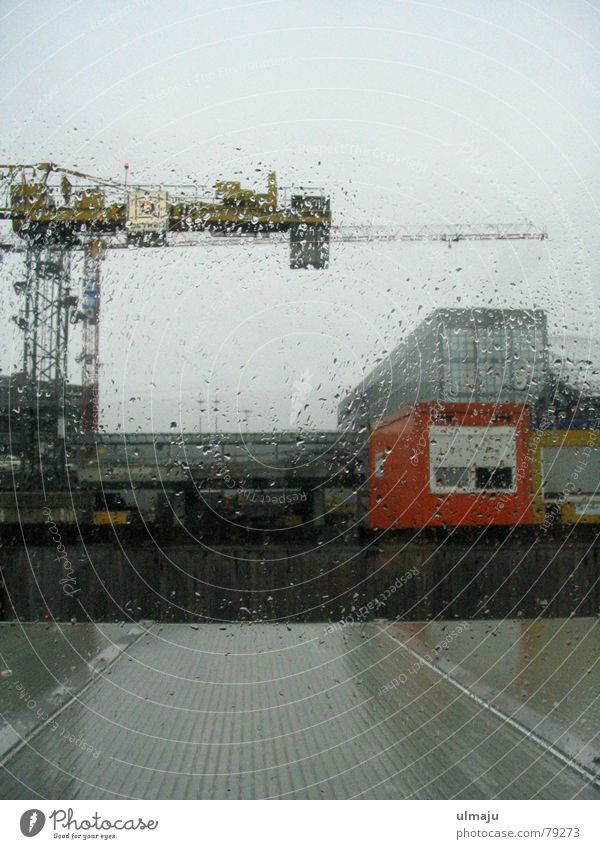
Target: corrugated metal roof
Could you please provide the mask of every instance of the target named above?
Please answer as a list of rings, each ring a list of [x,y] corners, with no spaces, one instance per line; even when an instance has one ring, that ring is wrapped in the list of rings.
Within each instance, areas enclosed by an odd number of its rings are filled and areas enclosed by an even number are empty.
[[[52,714],[75,695],[99,672],[116,659],[124,648],[144,631],[138,624],[55,623],[35,623],[9,622],[0,624],[0,701],[2,721],[0,729],[0,758],[39,724],[41,713]],[[32,707],[26,705],[31,698],[36,704]]]
[[[7,760],[0,776],[0,792],[4,798],[37,796],[51,798],[354,798],[600,798],[600,792],[521,732],[509,726],[425,665],[414,670],[415,658],[384,631],[378,622],[327,630],[327,625],[155,625],[56,717],[57,728],[45,727]]]

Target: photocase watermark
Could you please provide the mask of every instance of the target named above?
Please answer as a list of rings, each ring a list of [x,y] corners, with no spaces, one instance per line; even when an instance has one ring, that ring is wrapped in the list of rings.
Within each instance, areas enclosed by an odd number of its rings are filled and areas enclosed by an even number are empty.
[[[175,84],[156,89],[152,93],[148,99],[155,101],[168,98],[186,89],[197,90],[198,85],[204,82],[210,82],[222,77],[231,76],[239,76],[257,70],[270,69],[294,62],[294,58],[290,56],[281,58],[266,58],[258,61],[243,63],[236,65],[226,65],[218,66],[208,71],[188,77]]]
[[[591,458],[592,452],[596,446],[595,432],[592,428],[588,433],[587,441],[586,445],[582,447],[581,452],[585,457],[585,460],[578,459],[570,473],[566,483],[557,498],[548,502],[554,509],[562,512],[562,508],[566,502],[575,497],[577,484],[580,475],[586,471]],[[541,526],[542,529],[548,529],[553,523],[554,517],[551,511],[547,510],[544,522]],[[543,482],[539,485],[543,488]],[[545,497],[542,491],[541,496]]]
[[[558,215],[561,223],[573,244],[575,256],[571,256],[572,264],[577,258],[578,280],[578,284],[580,291],[586,290],[590,292],[591,284],[591,269],[588,257],[588,252],[584,241],[572,218],[568,212],[561,196],[556,192],[551,195],[555,211]]]
[[[90,25],[89,29],[93,31],[101,28],[105,26],[118,23],[130,14],[138,11],[142,11],[147,7],[153,4],[156,4],[156,0],[131,0],[133,1],[122,5],[118,10],[95,21]]]
[[[66,809],[56,809],[47,816],[39,809],[29,809],[20,816],[20,830],[24,837],[34,837],[43,830],[47,818],[52,827],[55,838],[81,838],[85,841],[98,838],[105,840],[117,837],[113,832],[155,830],[159,824],[159,820],[151,819],[146,820],[141,817],[123,817],[113,820],[104,817],[97,811],[90,815],[76,819],[73,808]],[[65,833],[60,833],[61,828]]]
[[[415,660],[405,673],[401,673],[396,677],[390,680],[378,690],[377,694],[381,696],[403,685],[408,681],[410,676],[417,673],[426,665],[436,660],[439,650],[447,649],[455,639],[465,631],[469,631],[471,626],[466,621],[455,628],[439,643],[435,647],[435,653],[430,651],[425,653],[422,658]]]
[[[344,155],[352,157],[362,157],[371,162],[375,161],[382,162],[388,165],[401,165],[405,171],[409,171],[418,174],[426,174],[430,171],[429,167],[424,161],[369,146],[364,146],[353,143],[344,143],[336,145],[297,145],[296,151],[303,154],[310,153],[318,154],[319,158],[328,155],[338,158]]]
[[[158,820],[151,819],[145,820],[140,817],[136,818],[120,818],[113,821],[104,817],[96,811],[92,816],[76,819],[72,808],[66,809],[56,809],[50,814],[48,819],[52,822],[54,832],[58,831],[58,825],[68,833],[63,836],[79,837],[75,832],[105,832],[99,836],[105,839],[110,831],[134,831],[155,830],[159,824]],[[90,835],[84,834],[83,839],[90,837],[96,837],[99,835]]]
[[[537,499],[541,499],[545,512],[544,522],[539,523],[540,530],[548,530],[554,522],[553,512],[547,509],[548,505],[559,511],[566,503],[577,495],[575,491],[579,477],[588,467],[592,453],[596,445],[596,429],[590,428],[587,433],[587,439],[585,445],[579,447],[584,457],[577,460],[570,472],[566,482],[558,495],[550,500],[545,499],[543,479],[539,481],[539,486],[535,492],[531,486],[531,503],[534,504]],[[553,425],[551,421],[542,421],[535,429],[526,451],[515,469],[515,485],[518,490],[524,481],[529,483],[532,473],[532,465],[537,464],[541,476],[543,476],[542,457],[542,443],[543,435],[546,431],[553,430]],[[494,511],[498,512],[502,511],[513,497],[515,493],[497,493],[495,497]]]
[[[64,571],[64,575],[58,580],[64,593],[68,596],[73,597],[79,590],[76,585],[77,581],[72,564],[69,559],[59,531],[53,519],[50,508],[43,508],[43,513],[45,517],[45,523],[48,527],[49,534],[55,543],[58,556],[57,559]]]
[[[38,809],[29,809],[22,814],[20,820],[20,830],[23,835],[29,837],[33,837],[40,833],[45,824],[46,818],[43,812]]]
[[[457,391],[454,386],[449,386],[447,390],[447,400],[443,402],[435,402],[432,406],[430,410],[427,423],[419,437],[412,456],[411,455],[410,461],[413,466],[417,466],[419,462],[419,458],[428,450],[429,446],[428,436],[430,427],[435,424],[436,420],[444,413],[447,403],[454,403],[457,396]]]
[[[465,142],[458,146],[457,151],[466,163],[470,165],[474,174],[484,179],[489,190],[494,189],[500,195],[512,203],[520,214],[524,215],[524,208],[522,202],[522,196],[515,192],[514,189],[499,181],[492,168],[491,169],[487,163],[483,152],[475,145],[471,142]]]
[[[277,504],[294,504],[307,501],[307,493],[303,491],[299,492],[293,492],[271,493],[255,489],[241,489],[239,495],[254,503]]]
[[[521,460],[516,465],[514,476],[514,483],[515,491],[507,493],[494,493],[495,500],[494,511],[498,512],[502,511],[509,502],[513,499],[524,481],[526,482],[530,481],[531,475],[531,468],[540,450],[541,434],[544,430],[551,427],[550,423],[542,422],[539,428],[536,429]]]
[[[90,754],[95,758],[99,757],[100,751],[90,744],[86,743],[85,738],[73,734],[56,718],[52,718],[48,712],[36,700],[20,680],[6,680],[5,685],[8,689],[15,691],[18,697],[23,703],[26,708],[33,713],[41,723],[44,723],[46,728],[58,733],[60,737]]]
[[[413,578],[418,576],[420,573],[417,567],[413,567],[401,575],[381,593],[369,602],[347,616],[335,623],[328,625],[325,630],[325,634],[328,635],[336,631],[341,631],[348,625],[364,621],[371,613],[380,608],[384,607],[386,602],[403,586]]]
[[[18,119],[14,117],[11,120],[9,125],[4,127],[5,133],[4,138],[9,139],[12,141],[25,134],[28,130],[31,123],[36,119],[43,117],[46,108],[59,99],[61,94],[60,88],[56,85],[51,88],[45,89],[43,93],[29,109],[23,112],[22,116]]]

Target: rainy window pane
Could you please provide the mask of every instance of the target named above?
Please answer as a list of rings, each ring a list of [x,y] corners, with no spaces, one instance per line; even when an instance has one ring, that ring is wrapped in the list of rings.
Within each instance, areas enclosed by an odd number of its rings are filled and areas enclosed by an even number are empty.
[[[598,140],[600,136],[599,3],[458,0],[438,3],[279,2],[240,4],[146,0],[35,3],[5,0],[0,16],[3,111],[0,164],[0,796],[16,803],[23,837],[42,833],[91,839],[103,829],[53,828],[50,812],[55,800],[78,818],[90,800],[160,808],[160,800],[264,799],[428,801],[418,835],[462,814],[448,840],[476,821],[468,816],[512,800],[599,800],[600,256]],[[227,818],[229,843],[286,835],[270,813]],[[293,828],[298,843],[326,839],[318,818],[306,816]],[[195,810],[176,822],[197,838],[209,818]],[[365,842],[361,832],[342,833],[353,817],[336,818],[336,843]],[[576,827],[584,813],[554,805],[553,815]],[[411,805],[395,817],[410,838]],[[176,837],[160,824],[161,846]]]
[[[511,489],[512,485],[512,470],[507,468],[484,468],[478,467],[476,470],[476,489],[493,490]]]
[[[441,467],[436,470],[435,477],[435,482],[438,488],[447,488],[451,490],[459,488],[467,489],[469,486],[468,476],[469,472],[468,468],[460,467]]]

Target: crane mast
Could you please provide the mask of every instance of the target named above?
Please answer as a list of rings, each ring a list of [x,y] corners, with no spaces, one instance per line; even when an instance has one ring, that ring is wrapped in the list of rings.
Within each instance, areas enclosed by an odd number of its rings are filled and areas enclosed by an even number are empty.
[[[78,358],[82,368],[81,427],[87,433],[98,430],[101,264],[107,249],[139,247],[165,247],[199,244],[207,240],[230,244],[254,238],[289,239],[291,269],[320,269],[328,267],[330,241],[356,242],[375,241],[459,241],[463,239],[543,239],[547,235],[530,224],[459,226],[431,228],[424,225],[408,227],[366,225],[332,226],[330,199],[321,190],[301,189],[282,199],[274,172],[268,173],[266,193],[244,188],[238,181],[216,181],[211,198],[197,186],[151,187],[126,185],[48,163],[33,165],[0,165],[0,218],[12,223],[13,238],[0,241],[0,251],[24,252],[25,278],[14,286],[23,297],[23,306],[16,320],[23,333],[23,388],[24,462],[31,478],[52,470],[58,484],[66,469],[65,438],[68,336],[70,323],[82,322],[83,348]],[[80,296],[72,294],[71,257],[75,250],[83,250],[83,279]]]
[[[78,359],[82,365],[81,425],[84,432],[97,433],[99,420],[99,335],[101,262],[105,253],[105,247],[101,240],[93,238],[83,244],[83,274],[81,303],[79,318],[83,326],[83,338],[82,351]]]
[[[67,361],[69,326],[78,299],[71,293],[70,280],[71,252],[65,247],[49,247],[36,243],[27,246],[25,258],[25,278],[14,285],[17,292],[23,296],[23,307],[16,321],[23,332],[23,387],[22,402],[24,443],[30,447],[25,461],[30,469],[38,457],[46,478],[61,478],[64,467],[64,445],[67,415],[65,393],[67,377]]]

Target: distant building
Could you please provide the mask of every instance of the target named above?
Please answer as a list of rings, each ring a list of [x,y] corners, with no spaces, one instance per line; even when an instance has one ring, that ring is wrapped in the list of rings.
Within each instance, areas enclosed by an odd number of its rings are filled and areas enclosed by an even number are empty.
[[[373,424],[381,419],[417,402],[535,404],[541,395],[548,369],[548,339],[546,313],[540,310],[504,309],[436,309],[391,352],[338,406],[338,422],[342,429],[354,429]]]
[[[39,384],[37,388],[36,396],[33,400],[30,412],[35,429],[41,443],[45,442],[50,429],[56,429],[58,417],[64,415],[67,440],[81,434],[81,414],[82,390],[80,385],[66,384],[64,403],[62,399],[56,400],[52,386]],[[24,373],[18,372],[8,375],[0,375],[0,453],[18,455],[22,449],[24,422],[26,418],[24,384]]]
[[[600,429],[600,395],[588,386],[577,386],[570,384],[550,369],[541,395],[534,410],[534,420],[536,425],[543,427],[585,429]]]

